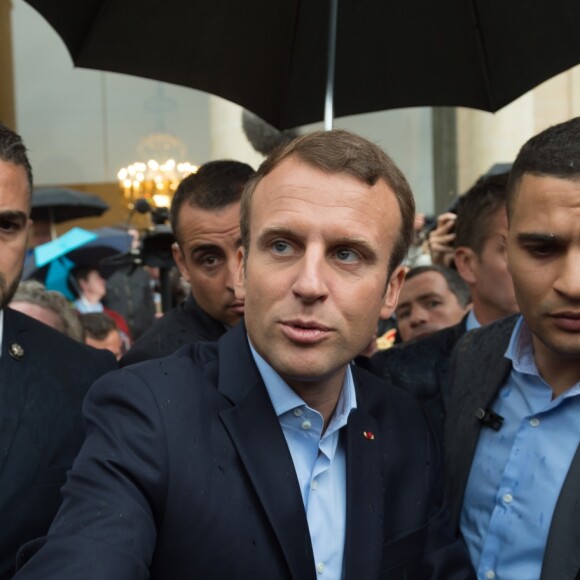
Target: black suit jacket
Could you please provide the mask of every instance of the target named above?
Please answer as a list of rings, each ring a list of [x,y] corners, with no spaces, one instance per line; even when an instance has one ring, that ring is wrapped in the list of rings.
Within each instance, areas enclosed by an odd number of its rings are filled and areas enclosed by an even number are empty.
[[[446,485],[453,525],[458,528],[465,489],[482,425],[476,416],[476,410],[489,408],[511,372],[511,362],[504,357],[518,314],[466,334],[457,345],[452,358],[451,371],[451,391],[447,409],[447,416],[445,432]],[[580,446],[576,452],[558,499],[551,523],[540,580],[573,580],[580,571]]]
[[[117,366],[113,354],[87,347],[35,320],[5,307],[0,365],[0,579],[12,578],[17,550],[25,542],[46,532],[61,502],[59,490],[84,438],[81,411],[82,400],[90,385],[101,375]]]
[[[123,366],[170,355],[184,345],[200,341],[216,341],[226,332],[225,326],[211,317],[199,307],[191,295],[187,299],[168,312],[158,320],[137,340],[133,346],[121,359],[119,366]]]
[[[432,335],[405,343],[377,353],[371,358],[372,371],[384,378],[393,384],[413,395],[421,404],[427,413],[438,436],[442,439],[444,426],[446,402],[448,397],[449,385],[449,367],[451,359],[451,354],[457,342],[466,332],[466,315],[459,324],[442,330]]]
[[[160,580],[280,579],[315,580],[316,574],[308,526],[292,459],[276,415],[248,345],[243,324],[239,324],[216,343],[195,343],[166,358],[126,368],[94,384],[83,407],[88,427],[88,436],[63,490],[64,502],[46,540],[40,540],[21,551],[22,562],[40,547],[40,551],[22,567],[17,579],[145,579]],[[345,558],[346,579],[462,579],[474,577],[462,546],[451,539],[446,510],[441,507],[439,459],[423,413],[410,396],[355,367],[354,372],[358,408],[351,413],[343,436],[347,461],[347,502]]]

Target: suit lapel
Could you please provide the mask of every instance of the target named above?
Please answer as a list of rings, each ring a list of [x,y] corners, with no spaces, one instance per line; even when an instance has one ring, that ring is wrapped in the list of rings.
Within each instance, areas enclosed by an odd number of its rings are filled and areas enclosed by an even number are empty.
[[[466,331],[466,316],[464,319],[457,325],[448,329],[441,331],[441,333],[445,333],[445,343],[440,344],[440,349],[437,353],[434,372],[436,377],[437,385],[437,389],[440,394],[443,407],[446,412],[449,395],[449,375],[450,359],[453,348]]]
[[[504,356],[516,318],[512,318],[493,329],[489,327],[467,334],[455,349],[451,365],[451,392],[446,420],[445,435],[446,466],[447,472],[446,486],[453,525],[458,525],[463,497],[481,427],[481,423],[476,415],[478,409],[486,409],[491,405],[498,391],[504,383],[511,369],[511,362]]]
[[[384,512],[384,495],[389,491],[384,489],[383,473],[381,472],[383,447],[384,443],[375,437],[380,432],[375,418],[362,409],[359,393],[361,389],[357,389],[357,409],[350,414],[344,437],[346,452],[347,476],[346,536],[344,558],[345,579],[362,578],[379,578],[383,538],[383,517],[389,517]]]
[[[309,531],[300,491],[292,459],[277,417],[248,346],[243,324],[240,324],[222,338],[219,343],[220,367],[219,390],[234,403],[232,407],[221,412],[220,417],[238,451],[241,460],[255,489],[286,558],[292,577],[306,579],[315,578],[315,567]]]
[[[578,497],[580,486],[580,446],[578,446],[557,501],[550,528],[541,575],[541,580],[550,580],[554,578],[572,578],[580,576],[580,552],[578,548],[580,544],[580,504]]]
[[[4,308],[2,355],[0,361],[0,476],[3,470],[10,451],[13,440],[19,424],[26,399],[29,381],[26,380],[28,369],[27,358],[32,355],[28,351],[25,339],[25,326],[21,323],[25,318],[15,316],[9,308]],[[11,355],[11,348],[14,344],[22,347],[22,358]]]

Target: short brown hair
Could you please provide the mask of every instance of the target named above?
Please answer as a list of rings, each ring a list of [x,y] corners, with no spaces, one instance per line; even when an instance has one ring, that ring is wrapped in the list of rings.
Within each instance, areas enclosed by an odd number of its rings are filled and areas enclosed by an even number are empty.
[[[467,307],[471,301],[471,295],[469,287],[466,282],[462,279],[456,271],[450,268],[432,264],[433,265],[420,266],[410,269],[406,274],[405,279],[405,283],[417,276],[430,272],[434,272],[440,274],[444,279],[449,290],[455,295],[460,306]]]
[[[107,314],[103,312],[92,312],[90,313],[83,313],[79,315],[81,324],[86,336],[99,341],[105,340],[112,331],[117,331],[119,330],[114,320]]]
[[[550,127],[529,139],[521,148],[511,169],[507,192],[507,199],[508,221],[510,217],[519,185],[525,173],[537,176],[549,176],[572,181],[580,181],[580,117],[577,117]]]
[[[455,236],[454,247],[470,247],[479,257],[483,250],[485,243],[490,236],[491,221],[499,210],[506,210],[507,187],[509,173],[481,177],[460,199],[457,209],[457,218],[455,224]]]
[[[182,236],[179,230],[179,217],[181,209],[186,204],[192,207],[196,207],[204,210],[217,211],[239,201],[243,190],[248,180],[255,172],[248,164],[233,160],[216,160],[204,164],[198,170],[181,181],[172,200],[170,212],[170,219],[174,237],[179,242]]]
[[[244,190],[241,206],[241,235],[246,257],[250,247],[250,218],[251,202],[254,192],[260,181],[286,159],[293,156],[314,167],[330,174],[343,173],[350,175],[371,186],[381,179],[394,191],[401,214],[401,229],[394,246],[389,264],[389,274],[402,262],[412,241],[415,204],[411,189],[404,175],[389,156],[379,147],[364,138],[344,130],[331,130],[314,132],[298,138],[273,152],[261,165],[255,175],[250,178]]]

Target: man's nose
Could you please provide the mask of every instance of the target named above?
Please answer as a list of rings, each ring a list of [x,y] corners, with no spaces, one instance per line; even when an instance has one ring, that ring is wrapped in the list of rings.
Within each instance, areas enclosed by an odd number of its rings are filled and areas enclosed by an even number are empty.
[[[419,305],[416,305],[412,307],[410,315],[410,324],[412,328],[414,328],[423,324],[427,323],[428,319],[428,315],[427,310]]]
[[[558,275],[554,285],[554,290],[572,300],[580,301],[580,248],[575,248],[568,252],[561,266],[558,271]]]
[[[328,288],[326,278],[328,266],[324,258],[323,252],[319,250],[306,250],[301,260],[297,261],[296,265],[296,275],[292,289],[295,295],[305,301],[310,302],[325,298],[328,293]]]

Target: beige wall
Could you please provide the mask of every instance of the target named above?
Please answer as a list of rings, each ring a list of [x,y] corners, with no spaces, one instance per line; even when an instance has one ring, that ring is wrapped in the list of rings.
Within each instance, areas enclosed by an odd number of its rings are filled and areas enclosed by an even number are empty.
[[[494,163],[512,162],[523,144],[531,137],[549,126],[580,115],[580,67],[576,67],[547,81],[494,114],[459,108],[457,121],[458,141],[458,173],[459,191],[463,193],[482,174],[486,172]]]

